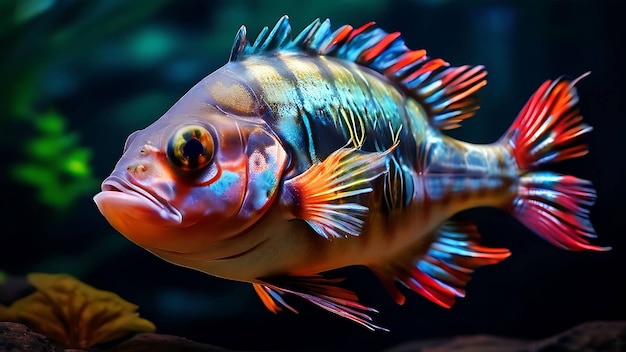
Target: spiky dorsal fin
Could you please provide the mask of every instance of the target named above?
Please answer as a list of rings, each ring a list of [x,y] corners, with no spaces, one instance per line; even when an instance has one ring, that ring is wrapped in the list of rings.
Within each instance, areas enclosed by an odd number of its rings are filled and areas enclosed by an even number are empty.
[[[478,104],[475,93],[486,84],[486,72],[483,66],[468,66],[452,67],[442,59],[432,59],[427,56],[425,50],[410,50],[405,44],[399,32],[389,33],[375,26],[373,21],[355,29],[349,25],[345,25],[332,32],[329,20],[321,21],[317,19],[310,24],[295,37],[291,39],[291,28],[287,16],[282,16],[271,31],[265,26],[252,44],[247,41],[246,27],[242,26],[236,34],[229,61],[239,61],[247,56],[264,54],[279,50],[330,56],[362,65],[381,73],[401,87],[424,107],[432,123],[442,129],[452,129],[460,126],[460,122],[472,116],[478,108]]]

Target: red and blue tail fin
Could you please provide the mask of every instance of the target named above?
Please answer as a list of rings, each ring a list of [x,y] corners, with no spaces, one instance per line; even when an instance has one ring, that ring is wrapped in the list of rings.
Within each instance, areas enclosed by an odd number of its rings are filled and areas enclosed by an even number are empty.
[[[580,142],[580,137],[593,129],[582,121],[578,106],[578,97],[574,86],[585,74],[573,81],[563,78],[552,81],[548,80],[536,91],[526,104],[507,133],[501,138],[501,143],[505,144],[515,158],[521,173],[518,194],[514,201],[513,212],[517,219],[546,240],[559,247],[569,250],[607,250],[611,248],[597,246],[590,243],[588,239],[597,237],[589,218],[588,208],[594,203],[596,194],[590,182],[573,176],[543,171],[536,171],[539,166],[585,155],[588,151],[588,147]]]

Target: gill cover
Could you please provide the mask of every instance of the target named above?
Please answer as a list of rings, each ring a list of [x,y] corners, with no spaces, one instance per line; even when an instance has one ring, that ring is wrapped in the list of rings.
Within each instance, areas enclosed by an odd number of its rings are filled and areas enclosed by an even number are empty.
[[[170,111],[181,117],[171,118],[183,122],[180,126],[171,121],[167,124],[178,126],[167,142],[167,159],[180,177],[180,182],[190,184],[193,188],[181,206],[182,215],[194,213],[193,223],[201,223],[211,230],[213,239],[222,239],[238,233],[255,222],[269,207],[276,194],[287,160],[287,155],[278,138],[262,118],[266,108],[252,89],[237,76],[237,68],[227,66],[206,77],[190,90]],[[189,124],[188,113],[201,117],[199,123]],[[206,217],[197,219],[198,215]]]
[[[246,183],[244,199],[239,212],[239,218],[244,219],[256,218],[264,212],[271,204],[280,183],[282,174],[287,162],[287,155],[277,136],[271,132],[269,127],[261,117],[266,111],[265,106],[249,85],[239,79],[238,70],[243,69],[240,65],[230,64],[206,78],[205,90],[209,92],[207,102],[214,106],[228,116],[238,121],[242,127],[242,135],[245,140],[246,174]]]
[[[248,136],[245,152],[247,157],[247,181],[246,190],[243,202],[239,212],[239,217],[244,219],[257,218],[271,205],[281,180],[281,176],[286,164],[287,156],[283,148],[279,143],[276,137],[270,135],[263,129],[259,128]]]

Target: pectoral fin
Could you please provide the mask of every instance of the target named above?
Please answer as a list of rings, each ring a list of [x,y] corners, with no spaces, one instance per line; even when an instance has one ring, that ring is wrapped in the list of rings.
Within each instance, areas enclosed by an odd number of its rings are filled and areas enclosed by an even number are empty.
[[[331,154],[322,162],[313,165],[303,173],[285,182],[281,198],[281,205],[288,217],[303,219],[321,236],[328,239],[360,235],[369,209],[366,205],[369,193],[373,192],[373,183],[376,178],[387,171],[386,155],[395,148],[395,145],[386,151],[382,152],[367,152],[354,148],[341,148]]]
[[[267,308],[274,313],[281,311],[283,307],[297,314],[297,310],[292,307],[283,300],[282,296],[285,294],[292,294],[300,297],[328,311],[362,325],[371,330],[388,330],[373,323],[371,317],[367,314],[372,312],[377,313],[375,309],[363,305],[359,303],[356,294],[350,291],[334,285],[343,279],[327,279],[318,275],[305,277],[295,276],[284,276],[267,279],[261,279],[259,283],[253,284],[255,290]]]
[[[394,261],[380,264],[370,267],[380,279],[394,300],[399,304],[404,304],[405,297],[393,281],[399,281],[407,287],[436,303],[446,308],[451,307],[457,297],[463,297],[465,293],[465,287],[470,278],[471,273],[477,268],[486,265],[495,264],[507,258],[511,254],[506,248],[489,248],[479,244],[480,236],[475,226],[467,222],[447,222],[438,229],[435,234],[436,239],[432,244],[425,255],[409,251],[400,256]]]

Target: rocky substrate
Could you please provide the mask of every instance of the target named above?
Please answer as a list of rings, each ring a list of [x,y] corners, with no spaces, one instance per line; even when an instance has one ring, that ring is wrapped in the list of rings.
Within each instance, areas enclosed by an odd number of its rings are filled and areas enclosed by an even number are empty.
[[[495,352],[548,351],[571,352],[615,352],[626,351],[626,321],[600,321],[585,323],[548,338],[534,341],[515,339],[486,335],[461,336],[443,339],[408,342],[387,350],[386,352]],[[0,352],[92,352],[96,351],[109,352],[136,352],[141,351],[164,352],[200,352],[215,351],[226,352],[230,350],[211,345],[198,343],[184,338],[170,335],[147,333],[141,333],[112,346],[105,346],[88,350],[64,349],[56,345],[45,336],[32,331],[21,323],[0,322]]]

